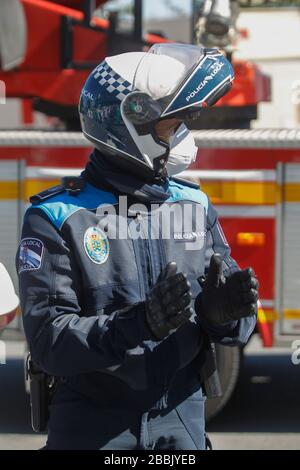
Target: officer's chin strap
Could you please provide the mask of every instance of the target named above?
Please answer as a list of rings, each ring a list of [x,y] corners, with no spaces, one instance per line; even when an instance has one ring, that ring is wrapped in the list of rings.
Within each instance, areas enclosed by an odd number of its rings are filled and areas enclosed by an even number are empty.
[[[160,185],[165,183],[168,176],[167,170],[165,167],[164,170],[162,173],[155,173],[154,176],[153,183],[156,184]]]
[[[161,184],[165,182],[167,177],[168,177],[167,167],[167,163],[169,156],[170,152],[170,148],[168,148],[164,154],[159,157],[156,157],[153,161],[154,178],[153,183],[156,184]]]

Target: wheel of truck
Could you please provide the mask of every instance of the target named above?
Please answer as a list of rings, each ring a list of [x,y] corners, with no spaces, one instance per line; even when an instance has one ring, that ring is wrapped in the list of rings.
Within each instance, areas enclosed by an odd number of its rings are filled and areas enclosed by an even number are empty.
[[[241,352],[239,347],[227,347],[217,344],[216,345],[217,362],[223,394],[221,397],[213,399],[207,399],[205,407],[206,420],[208,421],[217,415],[224,407],[230,398],[234,390],[238,378],[241,360]]]

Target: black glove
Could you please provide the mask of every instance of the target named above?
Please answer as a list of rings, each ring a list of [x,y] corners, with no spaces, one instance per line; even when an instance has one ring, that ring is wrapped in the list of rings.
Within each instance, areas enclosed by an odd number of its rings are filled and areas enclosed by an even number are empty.
[[[202,288],[202,292],[197,296],[195,307],[198,314],[203,317],[212,324],[219,325],[245,317],[252,316],[257,314],[257,304],[259,283],[252,268],[249,268],[235,272],[227,278],[223,277],[222,266],[222,258],[220,254],[214,254],[211,258],[208,272],[206,277],[203,277],[198,280]]]
[[[157,282],[148,295],[145,303],[146,307],[146,317],[149,328],[155,337],[160,340],[167,336],[171,330],[179,327],[188,321],[193,312],[189,305],[191,301],[190,284],[183,273],[177,273],[177,266],[175,262],[170,262],[163,270],[160,274]]]

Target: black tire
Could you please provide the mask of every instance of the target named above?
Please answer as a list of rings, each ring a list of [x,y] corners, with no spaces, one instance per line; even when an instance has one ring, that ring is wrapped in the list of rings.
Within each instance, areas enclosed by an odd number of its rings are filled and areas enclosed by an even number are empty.
[[[237,382],[241,363],[241,350],[237,347],[227,347],[217,344],[216,345],[216,349],[218,368],[223,394],[221,397],[213,399],[206,400],[205,411],[207,421],[208,421],[217,415],[223,408],[229,400],[233,392]]]

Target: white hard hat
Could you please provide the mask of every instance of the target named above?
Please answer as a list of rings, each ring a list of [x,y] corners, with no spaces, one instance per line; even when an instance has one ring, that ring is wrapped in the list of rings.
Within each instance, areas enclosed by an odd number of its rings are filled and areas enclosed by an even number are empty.
[[[0,263],[0,316],[5,315],[13,311],[18,307],[19,303],[19,299],[15,292],[13,284],[11,279],[6,269],[2,263]]]

